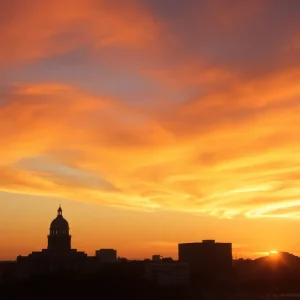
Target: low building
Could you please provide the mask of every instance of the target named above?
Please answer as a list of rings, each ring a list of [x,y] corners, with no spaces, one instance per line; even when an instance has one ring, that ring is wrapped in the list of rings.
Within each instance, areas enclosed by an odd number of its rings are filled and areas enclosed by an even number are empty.
[[[152,261],[161,261],[162,257],[161,255],[152,255]]]
[[[96,251],[96,257],[97,261],[104,262],[113,262],[117,261],[117,251],[114,249],[101,249]]]
[[[156,283],[160,285],[170,286],[185,286],[189,284],[190,280],[190,271],[188,263],[170,262],[165,262],[161,261],[159,262],[150,262],[145,265],[145,277],[148,281]]]

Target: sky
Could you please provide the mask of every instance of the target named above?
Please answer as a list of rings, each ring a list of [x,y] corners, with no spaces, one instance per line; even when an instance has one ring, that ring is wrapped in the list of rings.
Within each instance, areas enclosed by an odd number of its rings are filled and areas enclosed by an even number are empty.
[[[69,221],[73,247],[92,255],[99,248],[116,248],[119,256],[133,259],[150,257],[155,254],[177,258],[177,243],[214,239],[221,242],[233,242],[233,257],[258,257],[271,250],[286,251],[300,255],[300,121],[300,2],[296,0],[202,0],[75,0],[9,0],[0,3],[0,260],[12,259],[46,247],[49,226],[61,202],[64,217]]]

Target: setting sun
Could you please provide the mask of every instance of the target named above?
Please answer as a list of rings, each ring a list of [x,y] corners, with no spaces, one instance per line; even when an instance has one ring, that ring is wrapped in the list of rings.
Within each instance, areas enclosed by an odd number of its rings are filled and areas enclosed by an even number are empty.
[[[274,255],[278,254],[278,251],[276,250],[271,250],[270,252],[269,250],[269,255]]]

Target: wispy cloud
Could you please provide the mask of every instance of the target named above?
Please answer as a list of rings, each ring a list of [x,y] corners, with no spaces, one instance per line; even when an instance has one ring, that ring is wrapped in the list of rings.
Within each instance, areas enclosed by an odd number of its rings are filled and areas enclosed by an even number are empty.
[[[241,216],[252,218],[272,217],[299,218],[298,172],[300,167],[299,150],[300,75],[298,50],[300,9],[297,0],[283,5],[281,1],[248,1],[225,6],[221,1],[191,1],[173,6],[169,1],[78,1],[74,4],[68,1],[46,1],[43,5],[33,0],[26,2],[26,7],[16,0],[0,4],[0,12],[5,11],[0,30],[1,39],[0,64],[18,78],[1,87],[0,112],[0,190],[18,193],[54,195],[126,208],[147,210],[170,209],[230,218]],[[77,73],[77,80],[88,86],[89,80],[107,69],[126,80],[129,73],[141,78],[154,89],[152,93],[145,93],[134,81],[130,93],[119,80],[114,89],[126,91],[118,97],[112,97],[96,86],[92,91],[60,76],[58,61],[53,60],[53,66],[43,65],[46,58],[52,58],[62,54],[71,61],[78,59],[70,54],[79,49],[86,49],[79,55],[85,55],[84,69],[97,68],[97,72],[92,74],[80,72],[82,66],[65,72]],[[32,80],[18,74],[19,68],[25,70],[38,62],[41,73]],[[49,80],[45,68],[57,74],[57,81]],[[178,18],[179,12],[187,17]]]

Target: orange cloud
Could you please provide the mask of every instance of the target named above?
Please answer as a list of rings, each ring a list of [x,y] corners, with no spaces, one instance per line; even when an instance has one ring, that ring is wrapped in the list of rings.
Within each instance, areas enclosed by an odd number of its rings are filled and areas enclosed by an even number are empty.
[[[0,114],[0,180],[0,188],[7,192],[49,195],[94,202],[126,208],[147,210],[164,209],[178,210],[229,218],[238,216],[253,217],[279,217],[298,218],[299,201],[296,186],[300,183],[296,175],[300,161],[298,157],[300,74],[295,53],[298,45],[298,36],[295,32],[295,18],[275,18],[280,10],[280,5],[269,12],[270,1],[259,1],[228,7],[219,1],[204,5],[207,10],[194,10],[188,21],[169,17],[162,18],[155,9],[151,10],[145,1],[100,1],[47,1],[43,3],[31,0],[23,7],[21,1],[15,1],[13,6],[1,2],[0,10],[7,13],[0,31],[3,47],[0,51],[1,64],[26,62],[68,52],[85,46],[96,61],[105,48],[115,67],[127,69],[118,65],[120,57],[111,50],[117,49],[125,62],[130,55],[140,62],[126,70],[154,85],[153,94],[158,96],[144,106],[127,103],[143,103],[145,91],[133,91],[140,95],[132,102],[101,95],[101,90],[96,94],[78,87],[71,83],[54,82],[13,84],[2,92]],[[264,20],[265,13],[271,20],[285,23],[280,28],[280,35],[270,35]],[[41,159],[40,165],[48,164],[46,170],[40,170],[36,159]],[[172,99],[179,93],[185,94],[179,99]],[[165,12],[165,2],[159,4]],[[254,23],[253,18],[258,14],[259,18]],[[134,81],[133,89],[140,84]]]
[[[0,7],[0,11],[5,12],[2,19],[2,25],[0,29],[1,42],[2,46],[0,50],[0,64],[23,62],[48,57],[53,55],[66,53],[75,49],[82,47],[88,47],[92,53],[104,47],[122,47],[130,49],[146,49],[154,45],[158,30],[157,25],[145,9],[135,1],[126,1],[126,5],[123,1],[115,1],[113,2],[105,0],[98,1],[92,0],[80,0],[75,2],[67,0],[63,1],[45,1],[41,3],[35,0],[30,0],[26,2],[26,6],[21,0],[16,0],[8,2],[1,2]]]
[[[5,95],[6,100],[1,109],[2,144],[1,157],[1,189],[5,191],[34,194],[43,194],[136,209],[172,209],[197,213],[204,213],[229,218],[242,214],[248,217],[277,216],[275,211],[288,207],[297,207],[299,203],[296,185],[299,179],[293,175],[297,171],[299,146],[297,142],[298,130],[296,126],[299,104],[295,100],[300,91],[290,78],[297,78],[298,73],[293,70],[263,79],[265,89],[259,90],[261,83],[257,81],[241,83],[221,93],[176,106],[171,109],[162,103],[159,112],[148,113],[147,109],[133,107],[118,100],[95,96],[70,86],[58,84],[16,85]],[[51,170],[38,170],[33,164],[21,165],[25,157],[31,158],[38,157],[50,159]],[[61,166],[73,168],[67,175],[59,172]],[[289,212],[280,216],[298,217],[298,213]],[[87,175],[88,180],[76,176],[77,171]],[[102,179],[96,185],[90,184],[95,179]],[[228,104],[228,99],[233,99],[234,105]]]

